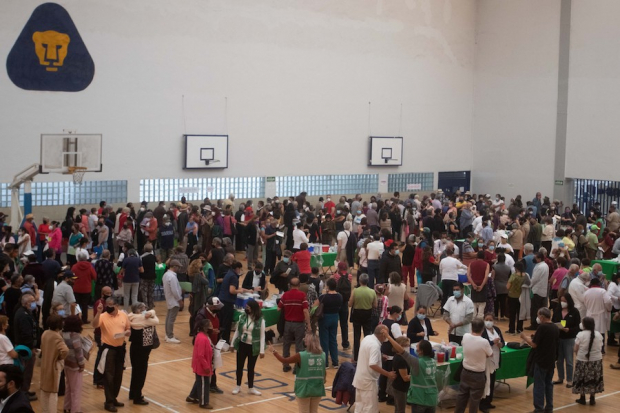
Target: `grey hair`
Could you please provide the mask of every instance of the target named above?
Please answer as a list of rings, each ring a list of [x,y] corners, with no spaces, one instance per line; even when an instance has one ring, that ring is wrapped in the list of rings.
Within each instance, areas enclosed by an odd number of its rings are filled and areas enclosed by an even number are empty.
[[[541,316],[545,317],[547,319],[551,319],[551,313],[548,307],[543,307],[538,310],[538,314]]]
[[[351,222],[347,221],[346,221],[343,226],[345,230],[349,230],[350,232],[351,228]]]
[[[532,244],[530,243],[526,243],[524,246],[524,251],[530,251],[530,252],[534,250],[534,248]]]
[[[34,281],[34,276],[32,274],[28,274],[24,276],[24,283],[29,283],[33,281]]]
[[[24,293],[21,298],[21,302],[20,300],[22,306],[26,304],[28,300],[29,297],[35,298],[33,294],[30,294],[30,292],[26,293]]]
[[[87,261],[89,258],[88,253],[84,251],[80,251],[77,256],[77,260],[80,261]]]
[[[367,285],[369,281],[369,277],[368,274],[364,273],[360,275],[359,276],[359,280],[358,278],[359,283],[363,285]]]
[[[147,308],[146,307],[146,304],[142,302],[137,302],[133,304],[132,303],[131,309],[132,313],[136,314],[138,313],[140,308],[143,307]]]
[[[539,252],[546,256],[547,254],[548,256],[548,252],[546,248],[542,247],[540,247],[539,250]]]
[[[106,299],[106,304],[108,300],[109,301],[113,301],[114,305],[119,305],[119,307],[122,303],[122,297],[120,296],[116,296],[112,295]]]
[[[133,257],[137,257],[138,255],[136,250],[132,248],[133,249],[130,249],[127,253],[128,256]]]

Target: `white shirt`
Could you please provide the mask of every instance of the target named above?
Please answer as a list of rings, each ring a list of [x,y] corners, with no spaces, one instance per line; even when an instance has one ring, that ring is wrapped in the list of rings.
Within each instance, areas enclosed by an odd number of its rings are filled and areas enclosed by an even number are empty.
[[[163,276],[162,280],[165,298],[166,298],[167,308],[171,309],[175,307],[179,307],[179,302],[182,298],[182,291],[176,274],[172,270],[168,270]]]
[[[257,275],[256,271],[253,271],[252,288],[260,287],[260,283],[262,276],[262,272],[259,272]]]
[[[491,346],[493,353],[493,359],[495,366],[495,370],[499,369],[500,349],[499,347],[495,345],[491,345]],[[494,328],[489,329],[485,327],[489,339],[492,343],[496,338],[500,338],[499,334],[496,332]]]
[[[349,238],[351,234],[351,232],[347,230],[342,230],[344,231],[339,232],[337,236],[338,250],[345,250]]]
[[[309,243],[309,241],[303,230],[296,228],[293,232],[293,239],[294,243],[293,248],[295,249],[299,249],[301,243]]]
[[[613,282],[609,282],[609,284],[607,290],[610,295],[612,302],[613,305],[616,310],[620,310],[620,288],[617,284]]]
[[[477,216],[473,221],[472,226],[474,228],[474,232],[477,236],[479,234],[482,229],[482,221],[483,217],[481,216]]]
[[[463,264],[457,259],[453,257],[446,257],[440,261],[439,265],[439,269],[443,280],[447,280],[458,281],[458,271],[461,270],[466,272],[468,267]]]
[[[577,353],[577,361],[595,361],[602,360],[602,353],[603,339],[601,334],[597,331],[595,331],[595,336],[592,347],[590,353],[590,357],[588,360],[587,355],[589,347],[591,331],[587,330],[578,333],[575,340],[575,345],[580,347]]]
[[[609,328],[611,319],[610,312],[612,307],[611,296],[605,289],[598,287],[593,287],[584,292],[583,299],[587,317],[592,317],[595,322],[595,330],[603,334],[606,333]]]
[[[376,389],[377,381],[380,375],[379,373],[370,368],[371,365],[382,366],[381,347],[381,343],[373,333],[363,338],[359,349],[357,367],[353,381],[353,385],[356,389],[365,390],[369,390]]]
[[[531,280],[531,289],[532,293],[537,295],[541,297],[547,297],[548,286],[549,272],[549,268],[547,264],[543,261],[537,264],[534,268]]]
[[[505,264],[509,266],[511,270],[511,274],[514,274],[515,270],[514,265],[515,267],[515,262],[514,258],[510,255],[509,254],[505,254]]]
[[[472,301],[468,296],[463,296],[461,300],[456,300],[454,296],[448,298],[444,306],[444,310],[449,312],[451,322],[455,324],[462,322],[467,315],[474,313],[474,306]],[[455,331],[450,331],[448,332],[459,336],[464,336],[464,334],[471,332],[471,322],[462,326],[456,327]]]
[[[380,241],[372,241],[374,242],[369,243],[367,247],[367,256],[368,260],[379,260],[384,251],[384,244]]]
[[[574,301],[575,307],[580,313],[581,320],[586,317],[586,311],[585,306],[583,302],[583,296],[585,292],[588,288],[581,280],[577,275],[570,283],[569,286],[568,291]]]
[[[0,333],[0,364],[13,364],[13,359],[7,354],[14,349],[14,348],[9,339],[6,335]]]
[[[443,243],[441,239],[440,240],[436,240],[434,241],[433,252],[434,256],[438,256],[442,254],[443,253],[445,249],[447,244],[447,240],[445,238]]]
[[[467,333],[463,337],[462,341],[463,353],[463,368],[475,372],[484,372],[486,369],[486,361],[487,357],[490,357],[494,354],[488,341],[484,338]]]
[[[91,213],[88,218],[89,230],[89,232],[93,233],[92,232],[96,227],[98,222],[98,218],[97,214],[95,214]]]

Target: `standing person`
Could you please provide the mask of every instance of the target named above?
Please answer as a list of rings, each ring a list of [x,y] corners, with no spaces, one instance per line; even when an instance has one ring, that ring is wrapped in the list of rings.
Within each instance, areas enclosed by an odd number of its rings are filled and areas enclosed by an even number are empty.
[[[565,376],[565,363],[566,369],[567,388],[573,387],[573,351],[575,344],[575,339],[580,330],[580,323],[581,321],[579,311],[575,308],[574,303],[570,294],[567,293],[559,298],[560,308],[556,308],[553,313],[552,322],[559,325],[559,343],[557,363],[558,376],[558,380],[553,382],[555,386],[563,383]]]
[[[146,305],[148,310],[154,309],[154,292],[156,276],[156,269],[157,259],[153,252],[153,244],[147,243],[144,247],[144,252],[140,258],[142,263],[143,272],[139,274],[140,278],[139,284],[139,288],[142,299]]]
[[[300,413],[317,413],[320,401],[325,395],[326,357],[325,353],[321,350],[318,337],[312,334],[307,334],[304,339],[305,350],[287,358],[282,356],[270,345],[270,350],[276,359],[284,364],[294,363],[296,366],[297,374],[295,380],[295,394],[298,404]]]
[[[389,284],[385,294],[388,298],[388,307],[397,306],[405,310],[405,303],[409,304],[409,297],[407,291],[406,284],[402,282],[401,274],[397,272],[393,272],[389,274]],[[399,324],[403,325],[407,325],[407,320],[405,312],[403,311],[401,320],[399,320]]]
[[[85,365],[85,361],[89,354],[83,351],[83,346],[81,338],[82,326],[82,322],[78,316],[70,316],[65,319],[62,336],[64,342],[68,349],[68,353],[64,363],[64,376],[66,381],[64,403],[63,411],[76,412],[82,412],[81,403],[82,395],[83,373]]]
[[[488,358],[493,356],[493,351],[488,340],[482,337],[485,328],[484,321],[480,318],[475,318],[471,323],[471,333],[465,333],[462,339],[463,353],[463,366],[459,388],[459,392],[456,401],[455,413],[463,413],[469,404],[469,413],[476,413],[479,407],[480,401],[483,396],[486,383],[486,379],[485,372]]]
[[[27,396],[24,392],[20,391],[22,385],[23,375],[19,367],[12,364],[0,364],[0,393],[2,410],[0,411],[7,413],[34,413]]]
[[[174,321],[175,323],[179,311],[183,310],[184,304],[183,294],[177,276],[177,272],[180,267],[180,262],[174,259],[169,261],[169,268],[164,275],[162,279],[163,286],[167,307],[167,311],[165,328],[166,336],[165,341],[168,343],[179,344],[180,340],[174,336]]]
[[[467,278],[471,285],[471,300],[473,301],[475,310],[474,313],[474,317],[482,318],[483,316],[487,301],[487,283],[490,270],[489,264],[484,259],[484,251],[480,250],[477,254],[477,259],[470,263],[467,273]]]
[[[283,294],[278,304],[278,311],[284,311],[284,331],[283,356],[287,359],[290,355],[290,348],[292,343],[295,343],[296,352],[304,351],[304,337],[307,332],[311,332],[311,328],[308,302],[305,294],[299,290],[300,278],[293,278],[290,282],[290,290]],[[292,370],[289,364],[284,363],[283,369],[284,373]]]
[[[549,267],[545,261],[542,252],[537,252],[534,260],[535,264],[532,275],[531,280],[532,301],[531,302],[531,326],[526,327],[526,330],[537,330],[536,314],[540,308],[546,307],[547,303],[548,287],[548,283],[550,272]]]
[[[71,270],[77,278],[74,281],[73,290],[77,304],[80,306],[82,322],[84,324],[89,323],[88,316],[88,308],[91,302],[92,292],[92,285],[93,281],[96,281],[97,275],[95,270],[89,260],[88,252],[80,251],[77,255],[78,262],[72,266]]]
[[[42,334],[41,341],[41,370],[40,374],[41,378],[41,405],[43,413],[52,413],[57,411],[58,395],[58,391],[60,380],[60,374],[64,366],[64,359],[67,357],[69,350],[60,333],[63,326],[63,318],[57,315],[51,315],[47,321],[48,329]]]
[[[207,333],[212,343],[218,343],[220,336],[220,324],[218,314],[223,305],[217,297],[211,296],[208,299],[203,309],[202,309],[196,314],[194,330],[191,334],[195,337],[199,333],[198,326],[200,325],[200,321],[206,319],[211,322],[211,326]],[[217,385],[217,375],[214,367],[210,382],[210,393],[223,394],[223,392]]]
[[[242,265],[240,262],[234,262],[222,282],[218,298],[224,305],[219,314],[220,320],[221,339],[230,344],[230,334],[234,313],[234,306],[237,296],[237,294],[252,291],[239,288],[239,276],[241,275]]]
[[[29,348],[32,352],[39,347],[38,336],[38,328],[33,313],[37,307],[33,294],[24,294],[20,299],[20,307],[15,311],[14,322],[14,330],[15,336],[13,342],[15,346],[22,345]],[[36,400],[36,393],[29,391],[33,374],[35,362],[35,357],[32,357],[25,363],[23,379],[21,390],[27,394],[30,401]],[[58,329],[62,328],[61,324]]]
[[[402,317],[402,309],[398,306],[394,305],[394,306],[389,307],[389,317],[383,320],[382,324],[388,327],[390,336],[395,339],[403,336],[399,323]],[[381,347],[382,359],[382,368],[387,371],[392,371],[392,363],[394,355],[391,344],[387,342],[383,342]],[[384,375],[379,378],[379,402],[386,402],[390,405],[394,403],[393,397],[389,396],[386,391],[387,389],[387,379]]]
[[[117,289],[117,278],[114,272],[114,263],[110,260],[111,254],[109,250],[104,250],[102,253],[101,258],[97,260],[94,267],[96,273],[95,298],[101,297],[103,287],[109,287],[113,291]]]
[[[258,390],[254,388],[254,370],[259,355],[262,360],[265,354],[265,322],[260,307],[256,301],[251,300],[245,306],[244,313],[240,316],[235,333],[232,340],[234,349],[237,351],[236,386],[231,393],[235,395],[241,391],[241,387],[243,376],[243,369],[247,358],[248,384],[248,390],[249,394],[260,396],[261,394]]]
[[[368,287],[369,279],[368,273],[359,275],[359,287],[352,290],[348,305],[351,309],[351,321],[353,325],[353,360],[357,361],[360,347],[360,336],[363,330],[363,338],[371,334],[372,310],[377,307],[377,295],[374,290]]]
[[[109,287],[102,287],[100,298],[94,303],[93,310],[93,319],[97,314],[97,310],[100,304],[105,308],[105,303],[107,299],[112,296],[113,290]],[[94,328],[94,335],[95,341],[98,347],[95,363],[95,366],[98,366],[103,352],[103,346],[101,340],[101,328]],[[99,389],[103,389],[103,374],[95,367],[93,375],[93,384]]]
[[[379,277],[380,258],[383,254],[384,250],[384,245],[378,237],[378,235],[371,236],[374,240],[368,244],[366,248],[367,252],[368,272],[369,279],[368,283],[368,287],[372,289],[377,281]]]
[[[356,359],[358,363],[353,381],[353,385],[356,391],[355,413],[375,413],[379,411],[377,394],[378,390],[377,382],[381,375],[385,376],[390,380],[396,379],[396,373],[384,370],[381,366],[382,362],[381,350],[382,344],[390,336],[388,327],[384,325],[380,325],[375,328],[374,334],[369,334],[363,339],[359,348],[359,353]]]
[[[575,368],[574,383],[572,394],[580,394],[580,398],[576,400],[578,404],[586,405],[585,395],[590,393],[590,405],[595,405],[595,394],[604,391],[602,359],[602,350],[604,342],[603,336],[595,329],[595,320],[591,317],[587,317],[583,319],[583,330],[577,334],[575,341],[575,351],[577,355],[577,360]]]
[[[66,256],[68,265],[73,265],[77,262],[76,257],[76,248],[78,248],[80,244],[80,241],[84,236],[80,230],[80,224],[75,223],[70,230],[72,231],[70,237],[69,235],[68,247]]]
[[[442,291],[442,314],[443,312],[443,307],[452,294],[454,285],[458,283],[458,275],[460,271],[468,271],[468,267],[465,265],[454,256],[454,249],[451,245],[446,248],[446,257],[439,262],[439,270],[441,275]],[[421,272],[424,273],[424,270],[429,266],[435,265],[428,262],[423,262],[423,268]],[[429,260],[433,257],[429,252],[425,252],[422,256],[429,256]]]
[[[506,345],[500,329],[494,325],[494,313],[486,313],[484,319],[484,330],[481,336],[488,341],[493,351],[492,361],[493,365],[489,379],[488,385],[484,388],[489,390],[482,394],[487,396],[480,401],[480,410],[488,412],[489,409],[496,408],[492,405],[495,385],[496,372],[501,366],[501,349]]]
[[[132,305],[132,312],[128,314],[131,330],[131,334],[129,340],[131,342],[130,351],[130,357],[132,369],[129,397],[135,405],[148,405],[149,403],[144,398],[142,392],[145,382],[148,369],[148,364],[150,353],[153,348],[154,338],[159,320],[154,309],[147,311],[147,307],[146,303],[138,302]]]
[[[123,259],[122,264],[122,268],[118,276],[118,278],[122,280],[123,284],[123,297],[124,311],[128,314],[131,304],[138,302],[138,293],[141,274],[144,273],[144,268],[141,260],[136,250],[130,249],[127,254],[128,256]]]
[[[348,271],[347,262],[338,262],[338,272],[332,276],[337,282],[336,290],[342,297],[342,304],[339,313],[339,319],[342,344],[343,349],[350,349],[348,324],[349,322],[349,300],[351,295],[352,285],[352,276]]]
[[[386,253],[384,253],[380,260],[379,277],[376,282],[381,284],[389,282],[389,275],[393,272],[397,272],[399,275],[402,274],[401,268],[400,251],[397,242],[390,240],[385,241],[385,245],[388,249]]]
[[[586,311],[586,316],[594,319],[596,331],[600,332],[604,339],[605,335],[609,328],[611,319],[610,314],[612,307],[612,303],[610,294],[605,289],[601,287],[601,281],[597,278],[592,278],[589,289],[583,294],[583,301]]]
[[[197,324],[198,333],[194,345],[192,359],[192,369],[195,375],[195,382],[191,392],[186,401],[192,403],[198,403],[200,408],[209,409],[213,408],[209,403],[209,399],[210,393],[209,389],[210,385],[210,379],[213,374],[213,344],[209,338],[208,331],[214,327],[208,319],[202,319]]]
[[[323,318],[319,320],[319,336],[321,347],[326,355],[326,363],[331,355],[332,367],[336,369],[339,365],[337,339],[338,322],[339,318],[339,312],[343,302],[343,296],[336,291],[337,285],[335,278],[330,278],[326,281],[327,289],[327,293],[319,297],[319,301],[323,306]]]
[[[534,389],[533,393],[534,407],[536,412],[548,412],[553,411],[553,385],[552,381],[559,342],[559,330],[557,326],[551,322],[551,313],[548,308],[544,307],[538,310],[537,317],[537,323],[538,327],[533,337],[522,331],[520,336],[532,349],[532,363],[528,367],[528,375],[534,377]]]
[[[119,309],[120,299],[117,297],[108,297],[105,302],[105,307],[101,302],[97,309],[97,315],[93,318],[92,326],[95,328],[101,327],[101,338],[103,349],[102,359],[105,356],[105,366],[101,366],[101,362],[97,367],[103,376],[105,398],[104,409],[110,412],[117,412],[117,407],[123,407],[124,403],[119,402],[117,398],[121,388],[126,349],[125,337],[130,336],[130,323],[127,314]]]
[[[449,325],[448,333],[450,342],[454,342],[461,345],[464,334],[471,332],[471,325],[474,315],[474,305],[471,299],[463,294],[464,286],[459,282],[453,286],[453,296],[449,298],[444,306],[443,320]]]
[[[511,275],[512,270],[506,263],[506,255],[503,253],[499,253],[497,257],[497,262],[493,266],[492,278],[494,282],[496,291],[496,297],[494,309],[495,309],[495,317],[501,321],[509,317],[507,306],[508,289],[507,285],[512,274]]]
[[[13,360],[19,357],[18,353],[15,351],[13,346],[10,340],[6,335],[7,329],[9,325],[8,317],[5,315],[0,315],[0,365],[5,364],[13,364]]]
[[[392,384],[394,399],[395,413],[405,413],[407,404],[407,395],[409,388],[409,384],[411,380],[409,366],[402,353],[397,352],[390,341],[388,344],[393,348],[394,357],[392,361],[392,368],[397,375]],[[410,340],[405,336],[401,336],[394,340],[403,348],[410,348]]]

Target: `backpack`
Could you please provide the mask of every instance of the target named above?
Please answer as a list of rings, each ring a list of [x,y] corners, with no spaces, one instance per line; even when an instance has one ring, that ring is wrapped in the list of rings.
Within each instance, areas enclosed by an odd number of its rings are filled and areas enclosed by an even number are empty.
[[[67,220],[63,221],[60,228],[61,228],[62,237],[65,238],[69,238],[71,234],[71,226],[72,226]]]
[[[350,231],[345,248],[347,259],[349,266],[351,266],[354,262],[355,253],[357,248],[357,236],[351,231]]]
[[[222,238],[223,234],[223,230],[222,226],[218,225],[219,224],[214,224],[212,228],[211,234],[213,238],[218,237],[218,238]]]
[[[95,227],[91,233],[90,235],[93,246],[97,246],[98,244],[98,239],[99,231],[97,227]]]
[[[337,286],[336,291],[337,291],[341,294],[343,298],[343,302],[348,302],[350,298],[351,292],[351,283],[349,279],[348,278],[348,274],[344,276],[340,276],[340,277],[337,282]]]

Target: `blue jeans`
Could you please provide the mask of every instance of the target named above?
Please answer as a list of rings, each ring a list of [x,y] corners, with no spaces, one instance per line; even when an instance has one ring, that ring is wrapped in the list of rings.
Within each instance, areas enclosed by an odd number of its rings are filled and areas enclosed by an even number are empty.
[[[369,278],[368,287],[372,289],[379,275],[379,260],[368,260],[368,272]]]
[[[536,362],[534,365],[534,383],[533,396],[535,411],[538,412],[548,412],[553,411],[553,387],[552,380],[554,372],[553,369],[547,370],[542,369]],[[546,399],[546,407],[545,404],[545,397]]]
[[[328,360],[331,353],[332,365],[338,365],[338,355],[337,336],[339,317],[339,313],[333,313],[331,314],[324,314],[323,318],[319,322],[319,335],[321,346],[326,355],[326,360]]]
[[[566,362],[566,378],[568,382],[573,382],[573,364],[574,366],[573,357],[574,357],[573,350],[575,341],[575,337],[571,339],[560,339],[559,344],[557,366],[559,380],[564,380],[565,376],[565,369],[564,362]]]

